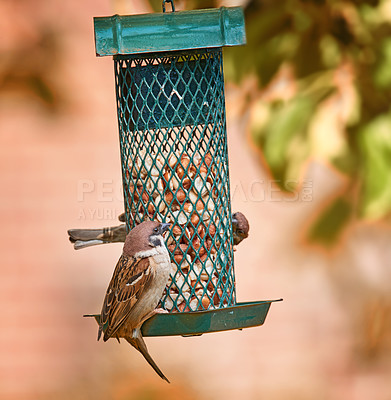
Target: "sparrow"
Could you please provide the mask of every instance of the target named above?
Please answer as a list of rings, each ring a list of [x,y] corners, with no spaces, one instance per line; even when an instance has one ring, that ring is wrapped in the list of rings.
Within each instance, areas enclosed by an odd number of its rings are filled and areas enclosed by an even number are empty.
[[[234,245],[238,245],[241,241],[248,237],[249,233],[249,223],[246,217],[241,212],[237,212],[232,215],[232,223],[233,233]]]
[[[126,234],[126,224],[122,224],[114,227],[106,227],[102,229],[71,229],[67,231],[69,236],[69,240],[73,243],[76,250],[96,245],[107,243],[121,242],[125,242]]]
[[[105,296],[100,317],[98,336],[98,341],[102,335],[105,342],[110,338],[123,338],[139,351],[160,377],[169,382],[152,358],[149,353],[141,333],[141,326],[148,319],[157,313],[166,311],[156,309],[168,281],[171,267],[169,254],[164,242],[163,235],[170,225],[169,223],[161,223],[154,221],[144,221],[131,230],[126,237],[122,254],[116,266]]]
[[[124,242],[126,237],[126,224],[122,224],[114,227],[108,227],[101,229],[72,229],[68,230],[69,240],[73,243],[76,250],[100,244],[118,242]],[[248,237],[249,229],[249,224],[247,219],[241,212],[237,212],[232,215],[232,222],[234,245],[238,245],[242,240]],[[125,222],[125,212],[118,217],[121,222]]]

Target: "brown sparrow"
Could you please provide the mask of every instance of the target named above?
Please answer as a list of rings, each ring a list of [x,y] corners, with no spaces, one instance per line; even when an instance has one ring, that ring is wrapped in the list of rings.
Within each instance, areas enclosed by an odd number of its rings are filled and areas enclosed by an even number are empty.
[[[72,229],[68,230],[69,240],[73,243],[76,250],[100,244],[118,242],[124,242],[126,237],[126,224],[122,224],[115,227],[109,227],[101,229]],[[248,237],[249,227],[248,221],[242,213],[238,212],[232,215],[232,222],[234,245],[238,245],[242,240]],[[123,213],[118,218],[121,222],[125,222],[125,214]]]
[[[111,337],[118,339],[122,337],[138,350],[161,378],[169,382],[149,354],[141,333],[141,327],[144,322],[158,312],[156,309],[168,281],[171,267],[169,254],[162,235],[171,224],[152,221],[144,221],[131,230],[126,237],[123,252],[116,266],[105,296],[100,317],[98,341],[103,333],[103,340],[107,341]]]
[[[238,245],[241,241],[248,237],[249,231],[249,223],[246,217],[240,212],[237,212],[232,215],[232,223],[233,233],[234,245]]]

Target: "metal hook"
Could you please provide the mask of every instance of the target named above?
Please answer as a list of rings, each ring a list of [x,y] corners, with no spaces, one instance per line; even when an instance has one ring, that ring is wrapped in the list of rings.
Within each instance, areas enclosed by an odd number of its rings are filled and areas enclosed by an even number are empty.
[[[171,3],[172,12],[175,12],[175,9],[174,0],[164,0],[162,1],[162,5],[163,13],[165,13],[166,12],[165,3]]]

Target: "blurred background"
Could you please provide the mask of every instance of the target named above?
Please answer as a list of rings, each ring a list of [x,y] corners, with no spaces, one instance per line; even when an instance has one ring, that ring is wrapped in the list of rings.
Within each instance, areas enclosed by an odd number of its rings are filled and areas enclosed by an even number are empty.
[[[0,71],[1,259],[0,398],[5,399],[190,399],[391,400],[391,234],[390,223],[391,195],[391,0],[279,0],[175,1],[177,10],[242,5],[245,9],[248,46],[224,49],[232,203],[233,211],[241,210],[251,222],[250,237],[237,247],[235,262],[238,301],[285,298],[283,302],[272,305],[264,326],[240,331],[210,334],[194,338],[146,338],[150,353],[173,384],[162,382],[136,351],[124,343],[96,341],[97,325],[81,315],[100,311],[104,293],[121,250],[121,244],[106,245],[75,252],[66,235],[67,228],[110,226],[123,210],[112,59],[95,57],[92,16],[160,12],[161,0],[88,0],[82,1],[0,0]]]

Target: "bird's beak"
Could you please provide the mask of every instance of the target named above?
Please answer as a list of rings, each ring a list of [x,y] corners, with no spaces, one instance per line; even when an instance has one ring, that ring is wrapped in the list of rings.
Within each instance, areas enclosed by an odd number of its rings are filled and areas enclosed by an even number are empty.
[[[168,228],[169,228],[171,224],[169,223],[161,223],[160,227],[162,235]]]

